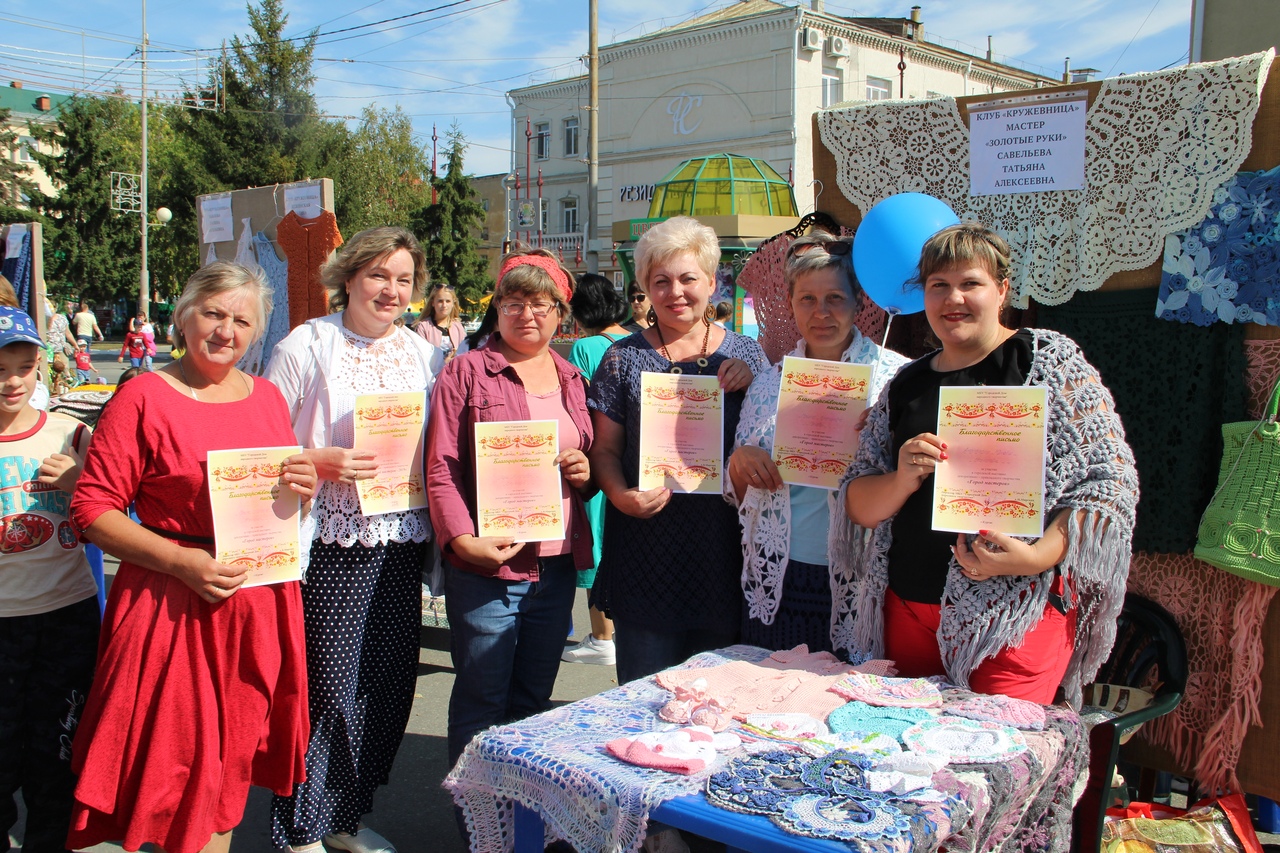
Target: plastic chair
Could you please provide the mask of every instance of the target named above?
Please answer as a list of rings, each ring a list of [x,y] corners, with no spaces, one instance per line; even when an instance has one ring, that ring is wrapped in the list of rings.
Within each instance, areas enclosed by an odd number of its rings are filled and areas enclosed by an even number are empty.
[[[1118,620],[1116,641],[1110,656],[1097,673],[1096,682],[1142,688],[1155,694],[1150,705],[1095,725],[1090,731],[1090,760],[1088,784],[1074,810],[1072,850],[1076,853],[1099,851],[1106,810],[1110,803],[1111,784],[1121,749],[1121,739],[1142,723],[1170,713],[1181,702],[1187,679],[1187,654],[1185,644],[1174,618],[1159,605],[1133,593],[1128,593]]]

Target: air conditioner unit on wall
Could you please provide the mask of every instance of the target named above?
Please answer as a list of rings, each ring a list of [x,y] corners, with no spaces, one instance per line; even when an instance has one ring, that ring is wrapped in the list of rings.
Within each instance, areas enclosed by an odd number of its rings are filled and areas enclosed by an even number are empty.
[[[848,40],[843,37],[832,35],[829,40],[827,53],[831,56],[839,56],[843,57],[848,56],[850,52]]]
[[[800,45],[803,50],[812,51],[819,51],[822,49],[824,38],[822,31],[813,27],[806,27],[800,32],[801,40]]]

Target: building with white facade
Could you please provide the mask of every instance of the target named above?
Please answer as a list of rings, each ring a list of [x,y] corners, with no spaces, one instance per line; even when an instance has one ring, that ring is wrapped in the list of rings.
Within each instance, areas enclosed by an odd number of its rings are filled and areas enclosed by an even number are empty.
[[[843,101],[983,93],[1030,88],[1059,81],[929,42],[917,6],[909,18],[849,18],[770,0],[744,1],[649,35],[600,47],[599,96],[600,103],[598,225],[601,272],[618,270],[609,234],[612,222],[646,217],[653,185],[685,159],[726,152],[762,159],[793,182],[799,211],[814,210],[817,188],[812,185],[812,116],[818,109]],[[513,90],[513,171],[519,183],[510,208],[509,237],[559,249],[570,268],[586,269],[577,259],[586,226],[588,80],[583,76]]]

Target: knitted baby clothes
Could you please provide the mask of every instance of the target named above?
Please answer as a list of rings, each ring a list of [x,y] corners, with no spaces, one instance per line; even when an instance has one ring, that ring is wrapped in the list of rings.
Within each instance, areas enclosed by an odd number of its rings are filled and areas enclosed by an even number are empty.
[[[835,682],[831,690],[847,699],[863,701],[871,705],[917,708],[936,708],[942,705],[941,693],[935,684],[923,678],[891,678],[863,673],[853,673]]]

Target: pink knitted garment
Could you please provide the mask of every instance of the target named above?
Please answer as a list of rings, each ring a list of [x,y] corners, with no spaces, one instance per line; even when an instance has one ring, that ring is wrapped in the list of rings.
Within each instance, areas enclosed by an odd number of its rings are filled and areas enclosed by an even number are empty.
[[[740,721],[754,713],[805,713],[822,720],[846,701],[829,690],[835,683],[851,673],[862,671],[877,673],[893,672],[890,661],[874,660],[857,667],[845,664],[829,652],[810,653],[804,644],[791,650],[775,652],[759,663],[733,662],[705,669],[663,671],[654,676],[660,686],[673,692],[688,687],[698,678],[706,681],[705,693],[729,702],[728,713]]]
[[[1032,702],[1002,695],[974,695],[958,700],[952,699],[953,691],[947,691],[943,693],[945,715],[1003,724],[1019,728],[1039,731],[1044,729],[1046,720],[1043,706]]]
[[[860,701],[873,706],[916,708],[937,708],[942,706],[941,692],[935,684],[923,678],[890,678],[866,673],[856,672],[836,681],[831,688],[833,692],[851,701]]]
[[[606,750],[617,759],[636,765],[686,775],[702,772],[715,758],[717,751],[737,747],[741,741],[736,735],[718,735],[700,727],[688,727],[672,731],[649,732],[633,737],[617,738],[605,744]]]

